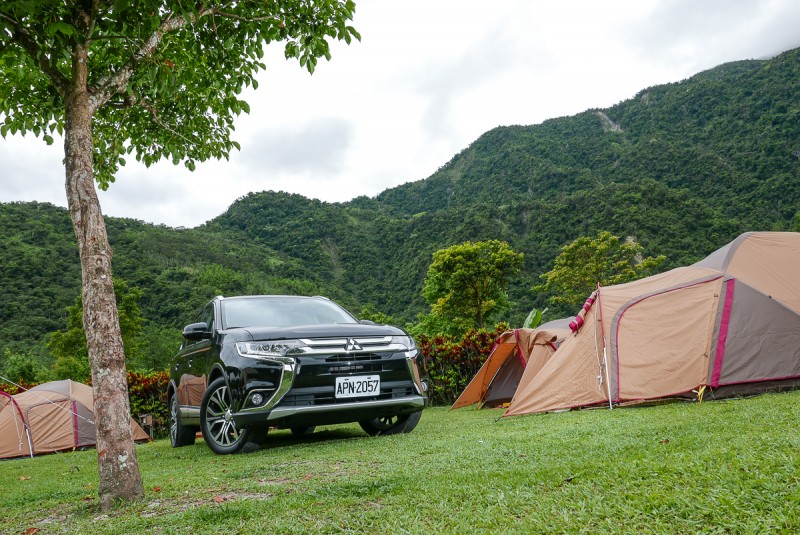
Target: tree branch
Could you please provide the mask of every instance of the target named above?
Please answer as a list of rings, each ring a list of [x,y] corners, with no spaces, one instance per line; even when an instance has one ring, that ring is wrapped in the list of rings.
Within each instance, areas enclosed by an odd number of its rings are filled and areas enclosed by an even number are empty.
[[[234,13],[222,11],[216,7],[200,8],[196,14],[189,14],[166,18],[159,27],[141,46],[121,69],[102,78],[95,84],[92,90],[91,106],[93,112],[101,107],[116,93],[124,93],[129,81],[140,65],[153,55],[161,43],[165,34],[179,29],[204,17],[218,15],[224,18],[245,21],[252,21],[275,20],[280,21],[280,17],[275,15],[258,17],[243,17]],[[216,23],[214,23],[216,32]]]
[[[198,12],[196,19],[194,15],[171,17],[163,21],[159,27],[141,46],[121,69],[102,78],[94,85],[90,102],[93,112],[102,107],[115,93],[124,93],[131,78],[139,66],[152,56],[161,43],[165,34],[183,27],[187,24],[212,13],[213,9],[208,9]]]

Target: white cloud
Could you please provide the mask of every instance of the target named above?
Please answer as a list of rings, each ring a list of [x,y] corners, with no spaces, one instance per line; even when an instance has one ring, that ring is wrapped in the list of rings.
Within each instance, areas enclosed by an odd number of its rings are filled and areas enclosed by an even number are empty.
[[[274,173],[304,173],[312,180],[320,175],[340,173],[344,167],[345,157],[353,136],[354,125],[342,119],[334,118],[320,118],[319,120],[289,129],[279,128],[266,128],[255,133],[242,142],[243,162],[252,173],[268,175]]]
[[[164,161],[148,169],[132,161],[120,172],[116,183],[100,195],[104,213],[171,225],[196,226],[222,213],[235,200],[251,191],[284,190],[327,201],[346,201],[360,195],[374,196],[389,187],[427,177],[487,130],[503,124],[535,124],[549,118],[574,114],[593,107],[608,107],[649,86],[676,81],[729,60],[766,57],[800,44],[796,31],[800,20],[800,3],[788,0],[621,0],[609,3],[586,0],[504,0],[489,4],[475,0],[361,0],[354,23],[364,38],[348,47],[336,42],[331,63],[321,62],[313,76],[283,58],[281,46],[269,48],[266,55],[267,71],[259,74],[260,88],[243,96],[251,105],[251,115],[239,117],[233,137],[243,145],[228,161],[200,163],[194,174]],[[65,205],[61,139],[48,148],[39,140],[11,137],[0,142],[0,201],[36,200]]]

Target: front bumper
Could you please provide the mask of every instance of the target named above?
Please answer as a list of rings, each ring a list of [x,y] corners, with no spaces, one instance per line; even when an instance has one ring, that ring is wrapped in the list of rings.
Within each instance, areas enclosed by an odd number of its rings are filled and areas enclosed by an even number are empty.
[[[303,406],[279,406],[266,413],[243,412],[237,413],[232,416],[238,426],[245,427],[264,424],[276,427],[296,427],[340,424],[391,416],[408,414],[422,410],[428,401],[422,396],[410,396],[405,398],[378,400],[369,400],[325,405]]]
[[[338,424],[413,413],[423,409],[427,403],[427,397],[421,381],[416,363],[417,351],[376,354],[350,355],[318,355],[300,358],[285,358],[261,362],[273,366],[273,382],[267,390],[264,382],[254,380],[257,374],[243,374],[242,379],[249,375],[250,380],[244,380],[236,390],[242,403],[234,404],[239,407],[232,416],[238,426],[245,427],[264,425],[278,427],[297,427]],[[381,380],[380,392],[376,395],[359,399],[337,399],[333,393],[337,376],[379,375]],[[257,394],[261,395],[261,403],[252,402]]]

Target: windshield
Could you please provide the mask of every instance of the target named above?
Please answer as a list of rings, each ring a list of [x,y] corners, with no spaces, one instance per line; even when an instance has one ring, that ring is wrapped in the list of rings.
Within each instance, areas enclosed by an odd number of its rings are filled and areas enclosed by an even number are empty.
[[[359,323],[356,319],[335,303],[322,299],[284,296],[278,297],[252,297],[226,300],[222,301],[222,318],[223,328],[228,329],[242,327],[283,327],[340,323]]]

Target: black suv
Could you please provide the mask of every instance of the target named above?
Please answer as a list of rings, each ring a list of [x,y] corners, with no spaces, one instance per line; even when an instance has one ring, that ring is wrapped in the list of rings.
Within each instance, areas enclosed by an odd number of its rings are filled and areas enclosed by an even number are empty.
[[[206,305],[194,322],[183,329],[184,342],[171,364],[169,391],[171,445],[175,447],[193,444],[198,427],[210,449],[219,454],[234,453],[261,443],[269,428],[288,428],[296,435],[310,434],[319,425],[358,422],[369,435],[408,433],[417,425],[427,399],[417,364],[419,353],[414,340],[402,329],[359,320],[326,297],[267,296],[217,297]]]

